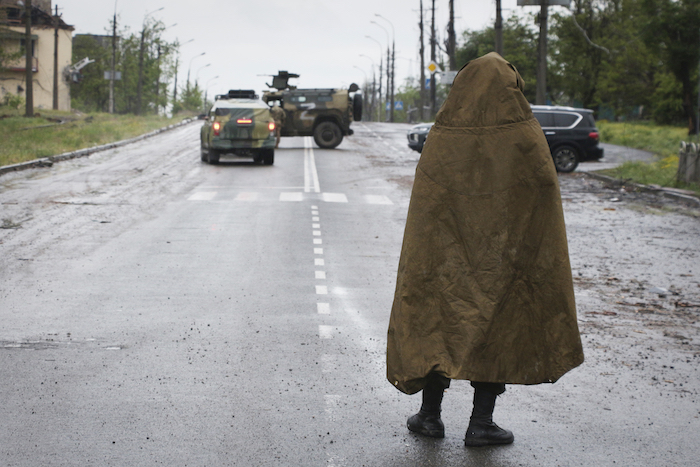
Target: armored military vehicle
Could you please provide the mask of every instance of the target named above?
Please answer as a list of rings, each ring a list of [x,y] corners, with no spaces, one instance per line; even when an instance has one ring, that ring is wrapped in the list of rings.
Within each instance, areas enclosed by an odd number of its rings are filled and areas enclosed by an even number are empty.
[[[253,90],[232,90],[225,94],[216,96],[215,103],[211,108],[200,131],[201,149],[201,160],[213,164],[219,163],[220,154],[227,153],[245,157],[252,157],[255,162],[271,165],[274,163],[275,131],[275,124],[270,114],[269,108]]]
[[[352,121],[360,121],[362,116],[362,97],[359,87],[354,83],[347,89],[298,89],[294,86],[289,85],[288,80],[300,76],[286,71],[279,71],[277,75],[273,76],[273,83],[268,85],[271,89],[263,92],[262,100],[270,104],[277,101],[285,112],[286,117],[281,132],[282,136],[313,136],[318,147],[330,149],[338,146],[346,135],[352,135],[353,131],[350,127]]]

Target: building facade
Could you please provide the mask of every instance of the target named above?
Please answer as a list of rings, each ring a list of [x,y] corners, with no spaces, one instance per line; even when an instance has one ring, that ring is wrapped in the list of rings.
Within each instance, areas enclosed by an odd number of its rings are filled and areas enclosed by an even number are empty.
[[[54,105],[54,69],[58,70],[57,82],[58,110],[71,110],[70,93],[70,69],[72,58],[72,36],[73,28],[51,12],[51,0],[33,0],[31,19],[32,23],[31,36],[33,83],[33,101],[35,109],[52,109]],[[16,95],[24,97],[26,92],[25,23],[25,8],[17,4],[17,0],[0,0],[0,47],[5,58],[0,65],[0,103],[6,102],[9,97]]]

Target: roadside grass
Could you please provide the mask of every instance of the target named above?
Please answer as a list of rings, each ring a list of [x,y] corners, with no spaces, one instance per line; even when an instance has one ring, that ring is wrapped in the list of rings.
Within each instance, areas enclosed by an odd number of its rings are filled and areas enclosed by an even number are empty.
[[[127,139],[179,122],[183,117],[168,118],[154,115],[145,116],[117,115],[103,113],[85,114],[66,112],[39,110],[40,116],[26,118],[16,110],[0,107],[0,166],[18,163]]]
[[[651,162],[625,162],[617,168],[599,171],[602,173],[619,179],[630,180],[636,183],[683,189],[688,190],[700,195],[700,184],[687,184],[676,181],[676,175],[678,168],[678,152],[681,141],[691,142],[691,138],[685,127],[662,126],[644,122],[610,122],[604,120],[597,122],[602,142],[653,152],[657,160]]]

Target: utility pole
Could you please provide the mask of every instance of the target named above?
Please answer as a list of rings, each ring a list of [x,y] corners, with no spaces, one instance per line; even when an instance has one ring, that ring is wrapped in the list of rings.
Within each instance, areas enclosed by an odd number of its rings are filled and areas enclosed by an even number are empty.
[[[115,0],[115,9],[113,19],[112,49],[111,60],[111,70],[109,84],[109,113],[113,114],[115,110],[115,101],[114,88],[116,69],[116,35],[117,25],[116,4]]]
[[[141,116],[142,110],[142,101],[143,79],[144,55],[144,46],[146,30],[147,27],[144,19],[144,23],[141,34],[139,56],[139,67],[138,74],[137,91],[136,114]]]
[[[179,54],[176,58],[174,74],[174,78],[173,99],[173,104],[174,106],[177,101],[177,78],[179,59]]]
[[[547,27],[548,5],[548,0],[541,0],[541,8],[539,16],[539,30],[538,52],[537,73],[536,96],[536,105],[542,105],[546,104],[546,85],[547,63]]]
[[[419,25],[420,29],[420,76],[419,117],[420,121],[424,121],[425,93],[425,75],[424,52],[424,32],[423,9],[423,0],[420,0],[420,21]]]
[[[457,70],[456,53],[456,36],[454,26],[454,0],[449,0],[449,15],[448,30],[447,51],[448,56],[449,60],[449,70]]]
[[[494,29],[495,31],[495,50],[499,55],[503,56],[503,32],[502,15],[501,0],[496,0],[496,17]]]
[[[33,117],[34,114],[33,109],[33,47],[31,29],[32,31],[32,0],[24,0],[25,4],[25,84],[26,88],[25,93],[25,117]]]
[[[436,48],[435,25],[435,0],[432,0],[432,13],[431,36],[431,61],[434,62],[436,61]],[[432,72],[430,82],[430,93],[431,119],[434,118],[436,111],[436,92],[435,73]]]
[[[58,11],[58,7],[56,4],[55,8],[54,23],[55,27],[54,32],[54,54],[53,87],[53,110],[58,110],[59,106],[58,95],[58,40],[59,20]]]

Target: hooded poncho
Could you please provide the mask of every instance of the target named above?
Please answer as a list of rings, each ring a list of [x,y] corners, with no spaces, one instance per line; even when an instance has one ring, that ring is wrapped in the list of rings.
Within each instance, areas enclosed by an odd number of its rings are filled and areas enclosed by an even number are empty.
[[[387,379],[400,390],[411,395],[423,389],[428,372],[435,371],[451,379],[522,384],[553,382],[584,361],[578,328],[565,228],[557,176],[544,134],[522,92],[523,81],[515,68],[494,52],[468,63],[460,70],[428,136],[417,169],[408,212],[388,332]]]

